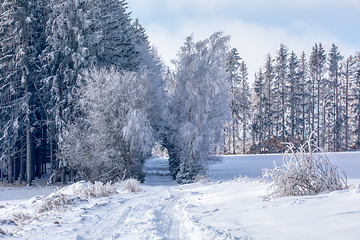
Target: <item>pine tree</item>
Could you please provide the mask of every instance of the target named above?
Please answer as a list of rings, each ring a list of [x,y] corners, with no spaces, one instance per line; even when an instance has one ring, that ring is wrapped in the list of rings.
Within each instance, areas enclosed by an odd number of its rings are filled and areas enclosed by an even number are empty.
[[[286,85],[288,80],[287,81],[288,69],[288,52],[287,47],[283,44],[281,44],[276,59],[276,74],[274,86],[275,86],[274,92],[275,96],[278,101],[275,106],[277,110],[275,118],[276,126],[276,135],[278,138],[280,133],[282,141],[286,140],[285,139],[286,133],[286,126],[285,122],[287,109],[286,110],[287,94],[287,89]]]
[[[24,175],[23,171],[19,174],[14,172],[19,170],[24,171],[23,167],[13,169],[13,165],[18,165],[23,166],[24,146],[26,149],[26,171],[27,183],[30,185],[35,175],[40,176],[43,157],[40,153],[44,147],[41,138],[42,125],[44,120],[44,110],[41,106],[41,96],[38,90],[40,84],[41,70],[41,64],[38,57],[44,47],[44,34],[43,1],[27,1],[17,0],[15,1],[2,1],[1,8],[1,23],[0,41],[2,46],[1,51],[1,104],[1,120],[4,133],[2,137],[3,156],[2,159],[9,159],[10,169],[10,175],[14,174],[19,175],[22,182]],[[14,180],[14,176],[9,176],[10,183]],[[16,155],[20,155],[18,161]],[[33,141],[37,142],[36,146]],[[22,138],[25,134],[26,138]],[[13,162],[20,161],[20,163]]]
[[[325,90],[324,75],[327,70],[325,65],[326,63],[326,58],[325,51],[321,43],[318,45],[317,43],[313,48],[310,56],[309,65],[309,70],[312,83],[311,91],[312,107],[313,111],[311,119],[311,127],[312,131],[316,131],[316,135],[315,137],[318,146],[324,144],[325,138],[325,132],[326,114],[324,114],[325,106],[325,101],[324,96]],[[322,119],[323,124],[320,123]],[[323,128],[321,132],[321,127]]]
[[[264,132],[267,136],[264,136],[265,138],[270,139],[273,137],[274,123],[274,113],[276,110],[275,97],[273,93],[274,89],[275,71],[274,64],[273,66],[274,60],[269,53],[266,57],[266,62],[264,68],[264,78],[266,91],[264,93],[263,106],[264,104],[264,117],[266,120],[264,127],[265,127]]]
[[[360,149],[360,53],[357,53],[355,57],[354,72],[354,78],[353,82],[352,95],[354,100],[351,105],[352,112],[353,116],[353,132],[355,136],[355,140],[354,147],[352,148],[359,149]]]
[[[251,110],[250,93],[248,81],[248,72],[247,67],[244,61],[242,61],[240,65],[240,86],[241,90],[240,99],[240,108],[241,112],[240,112],[242,127],[242,143],[243,147],[242,151],[244,155],[246,151],[246,145],[247,133],[248,133],[251,114]]]
[[[139,51],[143,51],[144,56],[150,52],[149,47],[139,47],[148,44],[145,33],[131,24],[130,14],[126,12],[126,5],[125,1],[110,0],[112,1],[97,0],[93,1],[55,0],[49,4],[50,11],[47,23],[47,47],[43,54],[43,63],[46,74],[44,80],[47,86],[43,88],[44,92],[51,92],[51,96],[47,102],[51,121],[49,121],[51,135],[50,140],[50,157],[52,163],[54,158],[53,149],[58,149],[56,156],[62,156],[63,142],[66,126],[73,123],[79,117],[74,109],[75,104],[78,99],[78,86],[81,81],[79,77],[86,69],[93,66],[110,68],[114,66],[119,69],[126,70],[140,70],[140,60]],[[62,177],[65,182],[66,159],[59,157],[56,166],[57,170],[62,170]],[[161,75],[158,70],[152,75]],[[154,69],[155,62],[149,69]],[[52,146],[54,141],[57,146]]]
[[[351,90],[352,90],[354,86],[355,72],[355,66],[356,62],[354,57],[353,56],[349,56],[344,64],[344,69],[343,73],[344,77],[344,84],[342,100],[344,107],[343,122],[344,120],[343,129],[344,129],[343,133],[344,137],[344,145],[343,149],[346,150],[344,151],[349,150],[350,144],[352,140],[351,127],[351,113],[350,111],[351,107],[351,103],[355,100],[352,95]]]
[[[66,164],[65,159],[60,158],[64,140],[63,132],[66,125],[70,124],[70,120],[73,116],[72,115],[74,104],[76,100],[76,85],[77,77],[86,65],[85,61],[88,57],[86,53],[88,52],[86,48],[81,40],[83,36],[82,28],[84,16],[81,7],[85,2],[76,2],[72,0],[57,0],[50,2],[48,7],[52,10],[48,18],[46,31],[47,35],[47,47],[43,52],[43,67],[46,72],[44,79],[47,85],[43,89],[44,92],[50,92],[51,94],[47,100],[47,107],[49,114],[49,131],[51,176],[53,173],[53,166],[56,165],[56,170],[62,170],[62,180],[65,184],[65,168]],[[55,165],[55,149],[60,150],[57,154],[58,157]]]
[[[241,95],[240,84],[240,73],[239,75],[240,67],[240,57],[236,48],[232,48],[230,52],[226,62],[226,69],[228,81],[230,84],[229,95],[230,93],[230,101],[231,117],[232,119],[230,125],[231,128],[229,132],[229,147],[229,153],[230,151],[230,143],[232,142],[233,146],[233,154],[237,153],[236,152],[236,142],[239,137],[239,133],[240,109],[240,102]],[[232,141],[230,139],[232,134]]]
[[[254,88],[253,86],[255,96],[254,103],[253,111],[252,127],[253,141],[253,145],[257,144],[256,143],[256,139],[258,140],[258,144],[261,147],[264,141],[264,127],[266,119],[263,117],[265,116],[264,111],[264,105],[263,107],[265,95],[264,93],[265,91],[264,76],[261,68],[258,73],[255,76]]]
[[[341,147],[340,145],[341,139],[342,124],[343,118],[342,120],[341,105],[341,74],[341,61],[343,58],[338,50],[338,47],[334,44],[333,44],[328,56],[329,62],[329,71],[330,97],[329,102],[330,102],[328,111],[330,114],[332,125],[328,124],[332,129],[332,141],[334,145],[333,148],[334,151],[339,151]]]
[[[308,64],[306,58],[305,52],[303,52],[300,59],[299,63],[298,74],[299,80],[298,91],[300,94],[301,111],[301,115],[299,124],[300,124],[299,128],[301,132],[301,139],[303,143],[310,135],[312,133],[310,132],[311,118],[311,112],[313,112],[313,104],[311,104],[312,100],[311,99],[311,82],[309,81],[308,74]]]
[[[134,71],[138,68],[139,62],[139,53],[135,47],[135,35],[133,26],[131,24],[131,20],[130,13],[126,12],[127,6],[125,0],[97,0],[93,1],[85,1],[86,6],[84,10],[85,11],[84,34],[83,33],[84,44],[88,49],[90,66],[95,65],[93,66],[103,67],[116,66],[124,70]]]
[[[299,65],[299,61],[295,53],[295,52],[291,51],[289,59],[289,65],[288,80],[289,84],[288,89],[288,106],[289,112],[287,125],[289,126],[289,136],[294,139],[298,138],[300,134],[301,130],[299,128],[302,121],[301,118],[301,114],[302,106],[298,103],[301,102],[301,88],[299,80],[299,75],[298,71]]]
[[[138,71],[146,72],[147,80],[147,89],[148,102],[149,106],[147,110],[147,114],[149,118],[150,122],[156,133],[156,137],[157,141],[163,141],[161,139],[164,135],[164,126],[165,116],[167,113],[167,108],[166,104],[168,101],[168,97],[165,90],[165,82],[163,78],[164,70],[160,57],[157,52],[155,48],[150,46],[150,43],[146,34],[145,28],[140,24],[138,20],[135,20],[132,24],[133,29],[135,37],[134,45],[136,53],[139,53],[137,61],[139,64],[137,68],[137,72]]]

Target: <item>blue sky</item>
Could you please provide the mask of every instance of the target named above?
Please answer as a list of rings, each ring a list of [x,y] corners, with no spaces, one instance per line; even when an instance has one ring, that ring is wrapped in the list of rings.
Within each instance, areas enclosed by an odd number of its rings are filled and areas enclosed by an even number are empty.
[[[308,55],[315,42],[321,42],[328,52],[332,43],[338,45],[340,52],[346,57],[360,50],[360,0],[354,0],[178,0],[174,1],[164,0],[128,0],[128,6],[133,18],[138,18],[141,24],[145,27],[151,43],[156,46],[166,64],[171,65],[170,60],[175,58],[186,37],[194,33],[195,40],[201,40],[208,37],[216,31],[223,31],[225,35],[231,35],[231,47],[236,47],[248,66],[250,82],[252,82],[254,74],[258,69],[264,65],[265,57],[267,53],[275,56],[280,44],[284,43],[291,51],[295,51],[299,56],[304,50]]]

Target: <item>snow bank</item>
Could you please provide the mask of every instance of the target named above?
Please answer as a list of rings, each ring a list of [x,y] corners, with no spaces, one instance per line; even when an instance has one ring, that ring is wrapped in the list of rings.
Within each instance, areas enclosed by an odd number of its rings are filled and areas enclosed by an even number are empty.
[[[335,239],[357,240],[360,235],[360,230],[358,226],[358,220],[360,216],[359,206],[360,196],[358,186],[352,184],[351,189],[321,194],[314,196],[303,196],[279,198],[269,201],[264,197],[268,185],[258,181],[241,180],[190,188],[180,207],[189,221],[199,229],[210,229],[216,236],[208,238],[201,238],[200,234],[198,239],[276,239],[282,240],[293,239]]]
[[[209,166],[209,177],[214,181],[226,181],[231,180],[240,175],[243,176],[247,176],[253,178],[261,178],[263,169],[270,169],[274,168],[274,162],[277,166],[281,166],[283,161],[283,154],[265,154],[261,155],[229,155],[223,156],[223,161],[220,163],[213,164]],[[331,163],[343,169],[346,173],[348,180],[356,179],[360,179],[360,152],[343,152],[341,153],[327,153],[327,156]]]

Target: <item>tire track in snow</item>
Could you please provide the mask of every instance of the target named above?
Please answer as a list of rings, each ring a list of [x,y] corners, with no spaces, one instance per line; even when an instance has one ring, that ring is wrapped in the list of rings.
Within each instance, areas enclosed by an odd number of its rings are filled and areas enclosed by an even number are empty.
[[[181,195],[178,191],[174,191],[165,187],[146,187],[145,191],[137,194],[129,195],[125,201],[114,197],[111,201],[103,210],[104,214],[98,215],[95,223],[90,226],[86,232],[77,235],[76,240],[87,239],[86,236],[97,236],[97,239],[182,239],[186,239],[183,234],[179,235],[181,222],[177,215],[175,206]],[[91,210],[86,218],[91,217]],[[124,197],[120,195],[118,197]]]

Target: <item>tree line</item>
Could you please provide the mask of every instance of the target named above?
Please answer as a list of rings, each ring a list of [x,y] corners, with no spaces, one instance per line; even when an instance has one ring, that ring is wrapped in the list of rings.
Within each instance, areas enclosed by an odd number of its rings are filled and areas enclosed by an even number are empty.
[[[0,172],[2,182],[6,176],[8,183],[19,182],[29,184],[49,171],[50,177],[49,182],[86,180],[97,181],[112,181],[134,178],[144,180],[143,164],[145,159],[150,157],[153,146],[158,142],[169,151],[172,176],[182,184],[191,181],[199,174],[204,173],[206,164],[217,159],[214,154],[221,137],[221,127],[227,115],[227,87],[225,63],[229,38],[217,32],[206,40],[195,42],[191,37],[187,38],[179,53],[175,71],[166,71],[155,49],[151,47],[144,29],[138,20],[132,20],[124,0],[45,0],[39,1],[11,0],[1,0],[0,41],[1,46],[0,100]]]
[[[149,44],[144,29],[137,20],[132,20],[125,1],[111,0],[80,1],[68,0],[27,1],[23,0],[1,0],[0,38],[1,49],[0,56],[0,109],[1,113],[0,120],[0,158],[1,180],[5,174],[10,184],[16,180],[30,184],[35,177],[39,177],[47,171],[46,164],[50,164],[51,181],[61,178],[65,183],[65,174],[75,175],[80,172],[83,178],[98,177],[103,174],[102,170],[118,164],[114,159],[115,155],[109,153],[95,161],[100,154],[93,149],[91,144],[96,141],[100,144],[105,144],[102,151],[111,151],[105,140],[109,137],[85,136],[84,133],[99,131],[94,123],[89,120],[94,117],[89,115],[94,106],[89,104],[95,99],[87,99],[89,94],[84,86],[92,86],[98,89],[114,83],[106,78],[127,79],[144,79],[151,84],[144,85],[140,95],[128,85],[122,92],[133,91],[135,95],[125,98],[129,102],[135,98],[146,98],[147,124],[156,129],[163,114],[159,114],[162,104],[160,100],[161,92],[155,88],[162,87],[161,64],[156,52]],[[135,102],[133,108],[126,109],[128,116],[122,116],[131,121],[130,116],[134,117],[141,112]],[[127,149],[135,146],[131,134],[125,133],[127,143],[123,147]],[[104,74],[105,80],[101,78],[97,84],[90,84],[98,74]],[[89,150],[81,163],[79,162],[81,146],[83,151]],[[104,113],[103,120],[107,121],[111,118]],[[112,98],[102,94],[101,98]],[[138,83],[138,88],[144,83]],[[114,95],[118,91],[113,89]],[[100,70],[104,68],[110,71]],[[98,104],[109,104],[105,102]],[[82,135],[84,139],[79,140]]]
[[[269,53],[266,57],[265,64],[256,74],[253,89],[252,120],[249,124],[249,134],[252,138],[252,151],[278,152],[283,150],[279,143],[287,141],[302,143],[312,136],[317,146],[329,151],[338,151],[359,150],[360,144],[360,53],[344,58],[334,43],[327,54],[321,43],[315,43],[308,59],[303,51],[299,58],[294,52],[290,52],[283,43],[274,58]]]

